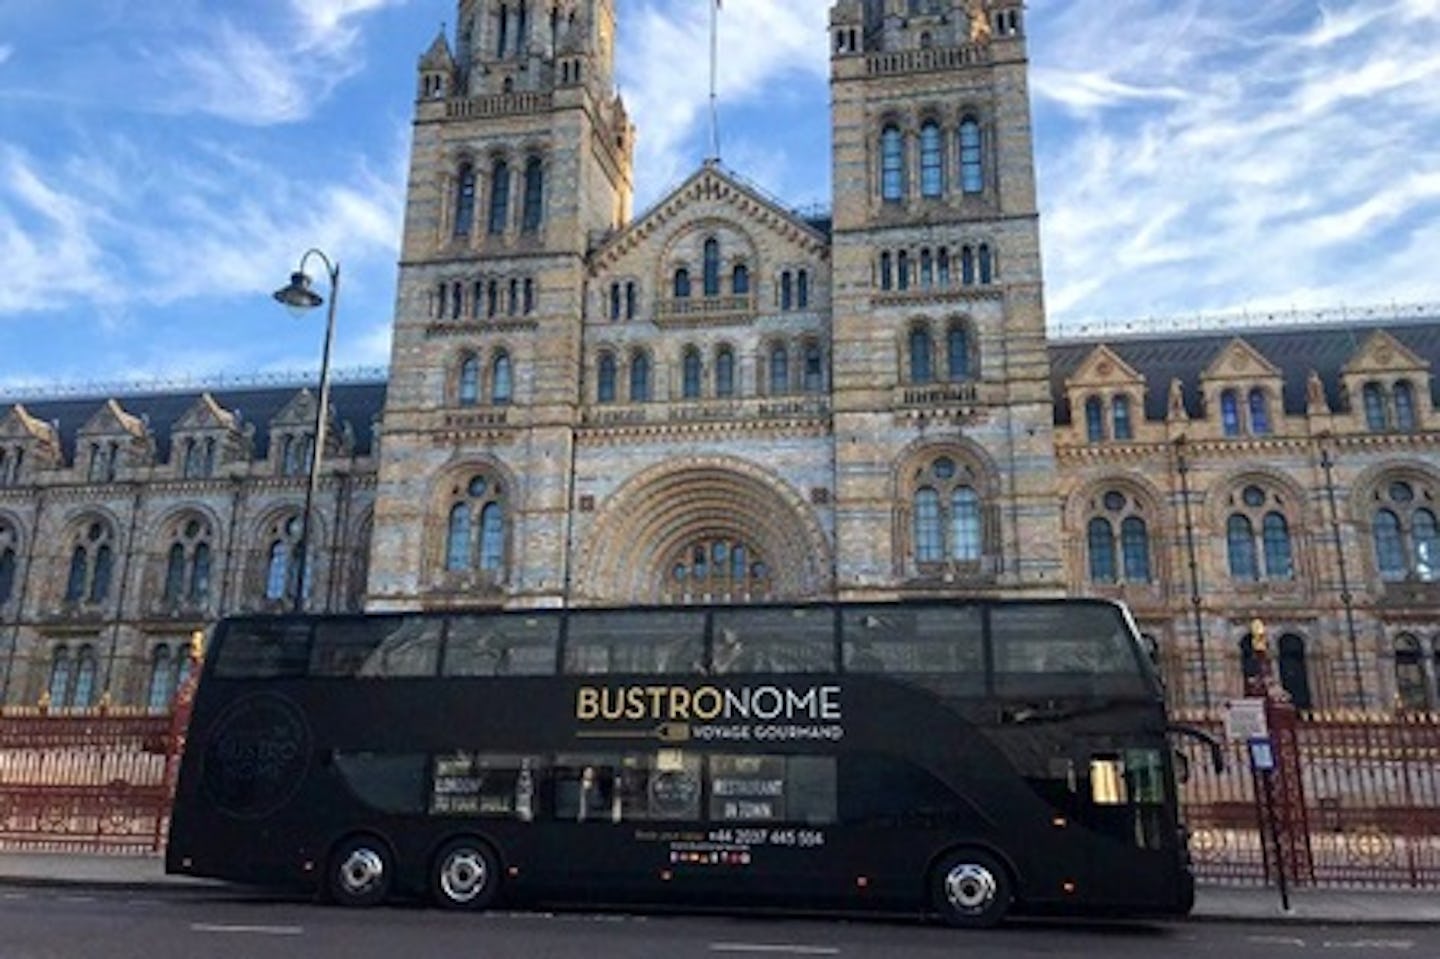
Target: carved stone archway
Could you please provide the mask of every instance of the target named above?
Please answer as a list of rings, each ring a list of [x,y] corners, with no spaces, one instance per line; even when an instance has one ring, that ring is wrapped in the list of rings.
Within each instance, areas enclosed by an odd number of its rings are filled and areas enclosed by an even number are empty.
[[[831,547],[813,511],[792,487],[763,469],[738,459],[718,457],[662,465],[633,477],[609,498],[578,558],[574,600],[582,604],[617,605],[687,602],[802,601],[828,598],[833,593]],[[744,546],[744,565],[731,576],[715,576],[690,590],[677,585],[678,568],[698,549],[714,550],[723,544],[725,561],[735,560],[734,547]],[[720,561],[716,553],[709,552],[708,562]],[[695,576],[693,564],[684,575]]]

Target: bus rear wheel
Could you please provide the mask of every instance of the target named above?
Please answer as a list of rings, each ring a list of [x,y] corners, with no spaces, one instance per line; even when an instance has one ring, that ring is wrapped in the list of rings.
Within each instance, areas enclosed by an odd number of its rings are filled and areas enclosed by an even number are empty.
[[[499,890],[500,882],[500,867],[497,857],[487,844],[473,839],[457,839],[444,846],[436,858],[432,880],[432,897],[438,906],[449,909],[478,911],[484,909],[493,901]]]
[[[328,877],[328,890],[332,901],[342,906],[355,907],[374,906],[384,901],[390,889],[393,870],[392,856],[384,843],[371,836],[358,836],[347,840],[338,845],[331,859]]]
[[[952,926],[966,928],[990,928],[1000,923],[1008,912],[1012,901],[1012,890],[1008,872],[992,855],[976,850],[961,850],[943,858],[934,873],[932,895],[935,907],[945,922]]]

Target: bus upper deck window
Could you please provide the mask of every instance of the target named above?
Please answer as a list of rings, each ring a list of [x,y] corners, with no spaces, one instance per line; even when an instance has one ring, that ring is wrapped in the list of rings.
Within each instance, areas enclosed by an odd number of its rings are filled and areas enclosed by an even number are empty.
[[[254,679],[300,677],[305,675],[310,659],[310,623],[302,620],[273,619],[261,621],[239,621],[231,624],[221,632],[215,673],[217,677],[231,679]]]

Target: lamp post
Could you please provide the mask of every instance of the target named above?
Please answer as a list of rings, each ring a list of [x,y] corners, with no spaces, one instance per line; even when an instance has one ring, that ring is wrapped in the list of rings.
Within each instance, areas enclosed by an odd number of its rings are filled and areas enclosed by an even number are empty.
[[[311,289],[311,279],[305,272],[305,265],[313,255],[323,263],[330,282],[330,292],[323,346],[312,450],[298,542],[297,573],[294,612],[303,612],[305,605],[307,566],[313,502],[318,484],[328,419],[329,371],[340,275],[339,264],[330,260],[321,250],[312,248],[303,255],[287,286],[273,294],[275,300],[298,316],[325,303],[325,299]]]

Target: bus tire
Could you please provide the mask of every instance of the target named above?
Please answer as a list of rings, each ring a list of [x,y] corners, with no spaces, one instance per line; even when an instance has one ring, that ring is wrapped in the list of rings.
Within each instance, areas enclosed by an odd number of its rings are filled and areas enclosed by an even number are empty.
[[[1009,911],[1014,896],[1009,871],[994,856],[976,849],[961,849],[946,855],[939,861],[932,878],[932,902],[944,922],[952,926],[963,928],[990,928],[999,924]]]
[[[460,838],[447,843],[435,857],[431,881],[431,896],[436,905],[445,909],[479,911],[488,907],[498,894],[501,882],[501,867],[497,856],[487,843],[473,838]]]
[[[374,836],[362,835],[352,837],[338,844],[331,858],[327,876],[327,891],[332,902],[345,907],[365,907],[377,905],[385,900],[391,888],[394,870],[394,859],[387,845]]]

